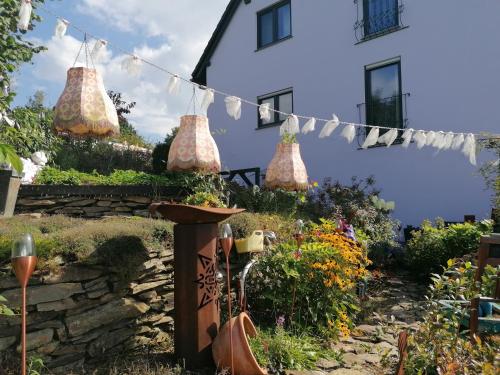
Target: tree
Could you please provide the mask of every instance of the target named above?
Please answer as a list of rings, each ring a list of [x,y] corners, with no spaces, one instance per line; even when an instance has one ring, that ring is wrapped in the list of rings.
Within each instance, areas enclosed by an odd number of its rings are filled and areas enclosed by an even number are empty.
[[[153,173],[160,174],[166,171],[167,167],[167,160],[170,147],[179,129],[178,127],[174,127],[171,131],[166,137],[164,141],[157,144],[153,150],[152,157],[152,163]]]
[[[34,55],[45,49],[43,46],[38,46],[25,38],[26,32],[17,30],[18,17],[20,2],[19,0],[2,0],[0,4],[0,77],[1,77],[0,86],[8,88],[7,95],[1,94],[4,90],[0,90],[0,111],[7,111],[15,95],[10,89],[10,82],[11,76],[19,67],[23,63],[30,62]],[[33,11],[31,20],[30,29],[34,28],[34,23],[41,21],[41,17],[36,14],[36,6],[44,2],[44,0],[32,0]]]

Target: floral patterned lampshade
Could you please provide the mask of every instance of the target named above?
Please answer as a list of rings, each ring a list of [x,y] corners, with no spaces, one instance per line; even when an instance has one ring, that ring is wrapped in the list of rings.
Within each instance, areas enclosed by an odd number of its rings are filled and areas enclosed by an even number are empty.
[[[209,122],[207,116],[191,115],[181,116],[181,122],[179,130],[171,145],[168,156],[167,169],[171,171],[196,171],[216,173],[220,172],[221,168],[220,158],[218,149],[209,129]]]
[[[77,67],[68,69],[66,86],[57,103],[55,109],[54,127],[57,133],[70,134],[78,136],[104,137],[119,134],[119,125],[117,113],[114,105],[106,92],[101,75],[94,69],[82,67]]]
[[[281,188],[287,190],[306,190],[308,186],[308,178],[305,166],[300,154],[300,147],[298,143],[294,143],[290,144],[286,143],[279,143],[276,148],[276,152],[267,169],[265,181],[265,186],[271,189]]]

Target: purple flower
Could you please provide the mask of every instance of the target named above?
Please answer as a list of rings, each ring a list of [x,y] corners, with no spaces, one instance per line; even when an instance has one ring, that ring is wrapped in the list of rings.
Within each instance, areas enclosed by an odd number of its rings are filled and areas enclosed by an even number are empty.
[[[283,327],[285,322],[285,317],[286,316],[282,315],[281,316],[280,315],[276,321],[277,326],[279,327]]]

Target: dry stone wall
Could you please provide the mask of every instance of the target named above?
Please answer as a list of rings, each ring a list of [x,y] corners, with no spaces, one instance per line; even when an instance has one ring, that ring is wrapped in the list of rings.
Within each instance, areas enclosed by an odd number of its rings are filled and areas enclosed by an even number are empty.
[[[43,359],[44,363],[54,374],[67,374],[70,369],[78,371],[85,363],[97,362],[111,354],[128,350],[137,350],[168,343],[173,329],[174,290],[173,279],[173,250],[169,246],[161,251],[147,251],[143,260],[136,266],[131,280],[124,280],[123,272],[98,264],[91,266],[80,264],[64,264],[57,267],[57,271],[35,273],[31,280],[27,295],[28,307],[27,328],[28,356],[35,356]],[[8,317],[0,316],[0,362],[0,369],[8,366],[7,362],[15,362],[19,355],[21,317],[17,316]],[[0,278],[0,292],[8,301],[7,305],[16,309],[21,303],[21,293],[16,279],[9,275]],[[2,270],[7,275],[11,268],[7,266]]]

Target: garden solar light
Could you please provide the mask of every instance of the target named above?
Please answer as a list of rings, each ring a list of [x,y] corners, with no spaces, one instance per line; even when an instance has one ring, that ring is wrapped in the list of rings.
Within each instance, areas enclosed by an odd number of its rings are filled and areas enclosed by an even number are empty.
[[[232,231],[230,224],[226,223],[221,226],[219,239],[223,250],[226,257],[226,266],[227,288],[228,293],[227,297],[228,305],[228,316],[229,328],[230,346],[231,368],[231,374],[235,375],[234,374],[233,342],[232,333],[232,323],[231,292],[230,281],[231,283],[230,272],[229,257],[232,246],[234,241]]]
[[[26,291],[28,282],[36,266],[37,260],[35,245],[34,240],[31,234],[24,234],[13,243],[11,257],[13,269],[21,286],[22,292],[22,320],[21,343],[21,374],[26,375]]]
[[[300,254],[300,248],[304,238],[303,232],[304,224],[303,220],[299,219],[295,222],[295,232],[294,237],[297,243],[298,248],[297,250]]]

